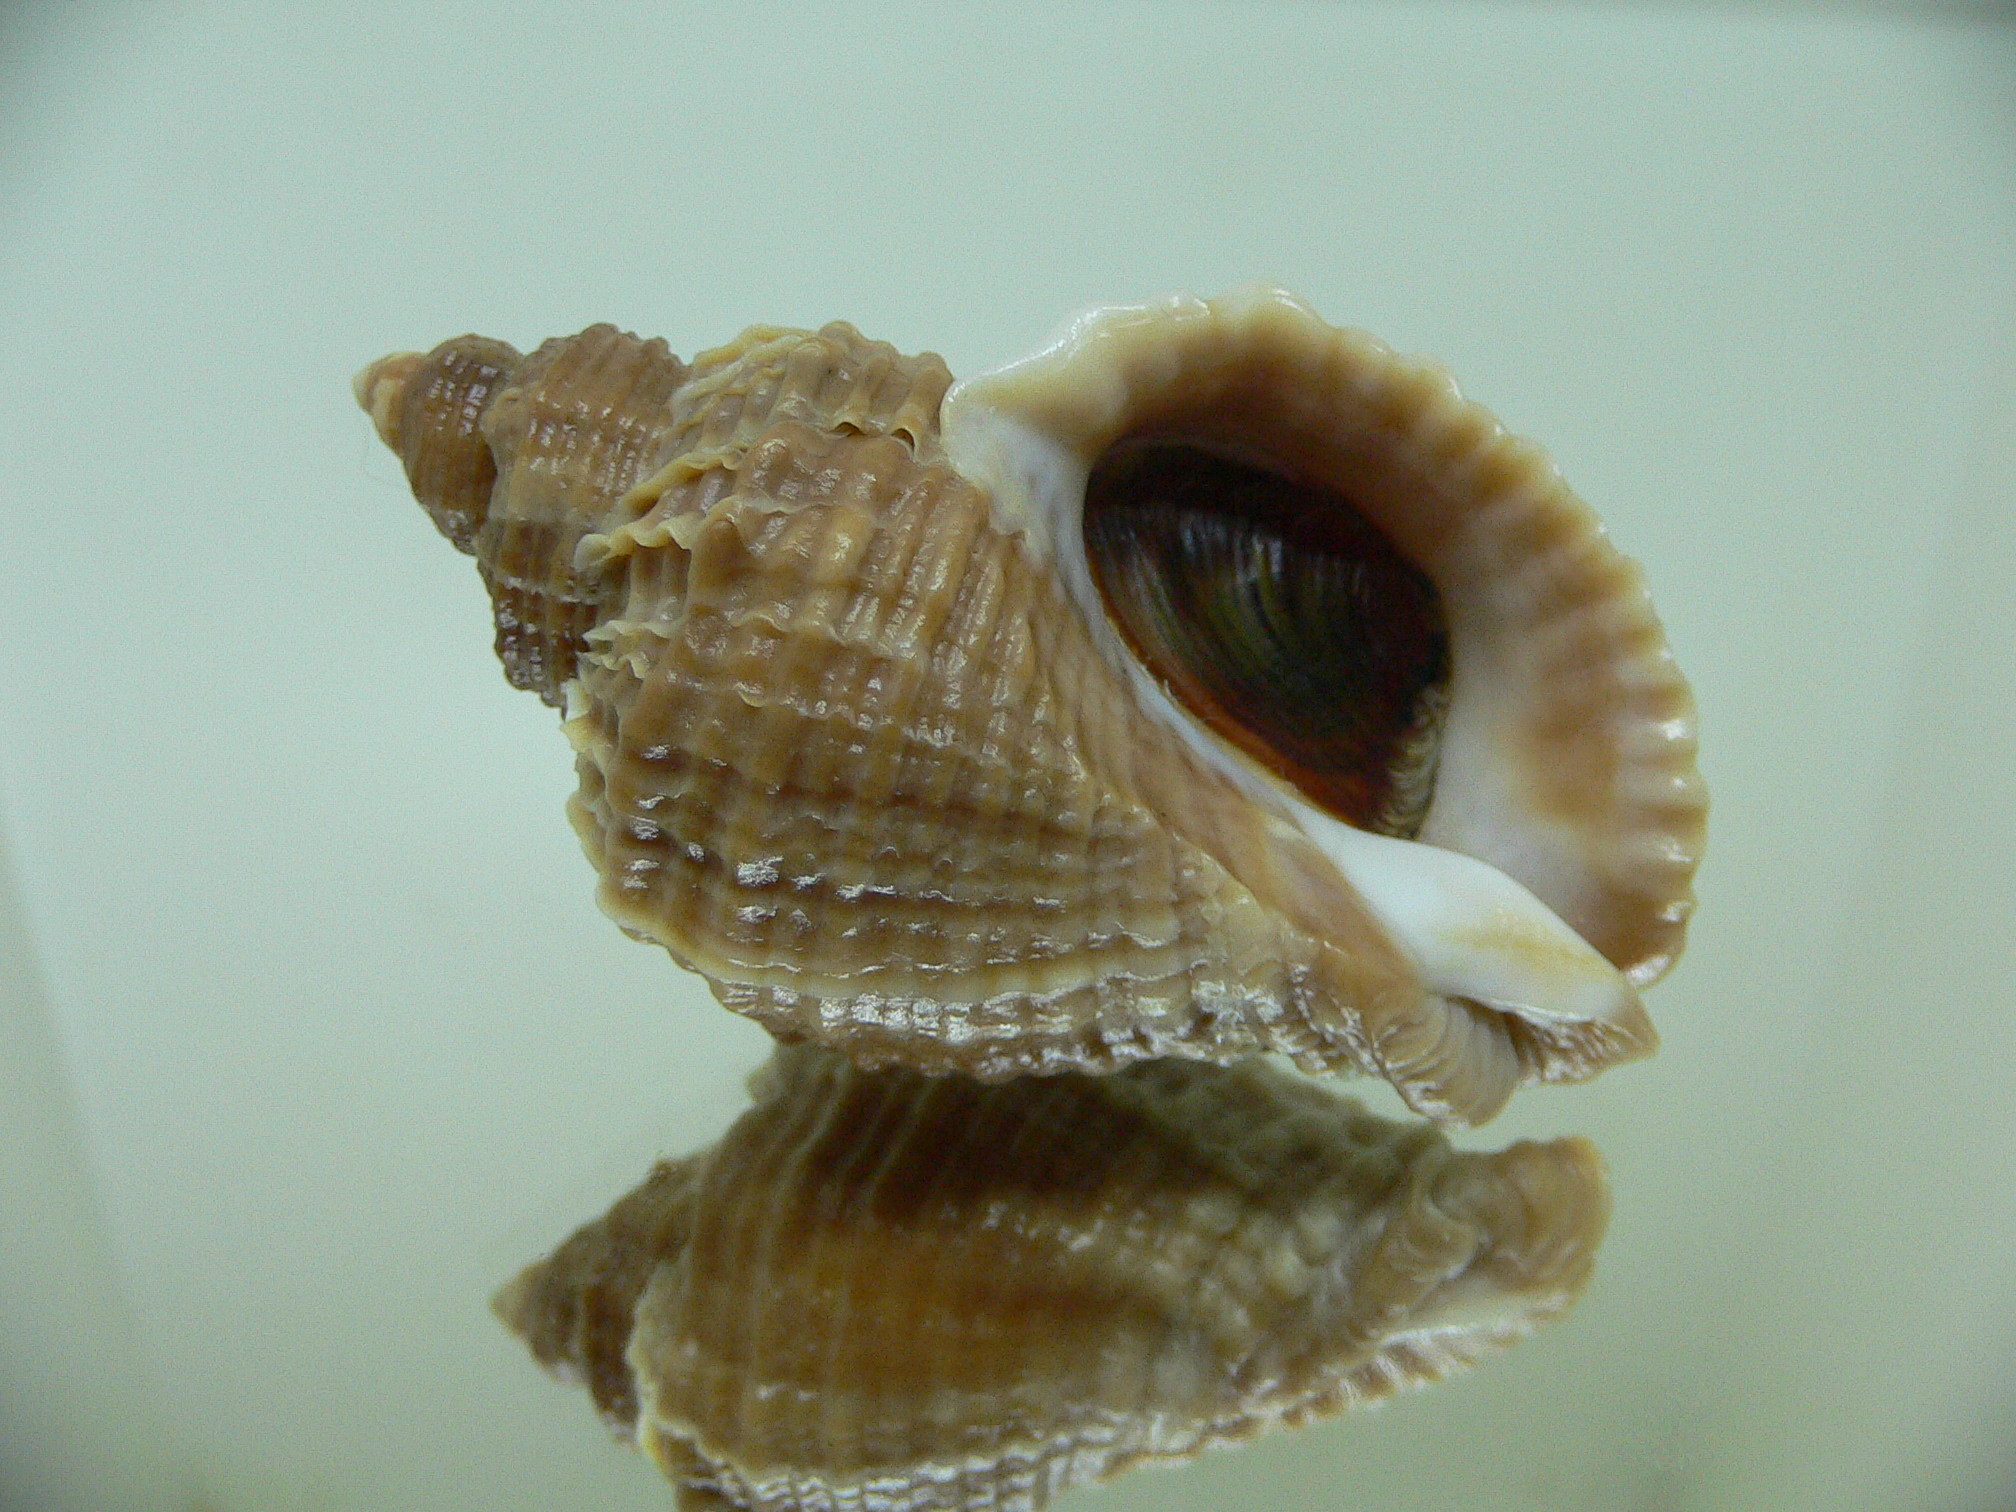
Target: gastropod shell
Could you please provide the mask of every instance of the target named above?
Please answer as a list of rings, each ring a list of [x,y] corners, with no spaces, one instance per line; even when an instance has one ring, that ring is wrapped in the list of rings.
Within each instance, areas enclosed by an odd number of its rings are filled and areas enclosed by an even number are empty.
[[[474,336],[373,363],[356,390],[435,522],[482,570],[507,676],[563,710],[581,784],[569,810],[613,918],[706,976],[720,1000],[783,1037],[824,1043],[860,1062],[989,1077],[1282,1052],[1306,1069],[1382,1075],[1419,1111],[1449,1121],[1488,1119],[1521,1082],[1580,1079],[1654,1048],[1640,993],[1680,952],[1705,816],[1691,701],[1635,568],[1536,447],[1509,436],[1440,371],[1324,321],[1280,289],[1095,310],[1029,359],[956,386],[935,356],[905,357],[839,323],[815,332],[761,326],[690,361],[605,325],[521,354]]]

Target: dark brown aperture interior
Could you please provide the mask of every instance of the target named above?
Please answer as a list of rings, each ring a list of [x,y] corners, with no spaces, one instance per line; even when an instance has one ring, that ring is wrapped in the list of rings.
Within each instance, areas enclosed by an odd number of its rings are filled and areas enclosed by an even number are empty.
[[[1435,587],[1344,497],[1182,439],[1124,441],[1100,458],[1087,483],[1083,526],[1093,575],[1114,623],[1133,650],[1189,712],[1328,811],[1360,828],[1408,837],[1418,829],[1429,798],[1449,670],[1448,638]]]

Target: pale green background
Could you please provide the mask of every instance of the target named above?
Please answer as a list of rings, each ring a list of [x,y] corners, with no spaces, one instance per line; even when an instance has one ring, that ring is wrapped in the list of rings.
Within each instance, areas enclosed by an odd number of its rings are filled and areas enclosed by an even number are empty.
[[[693,352],[751,323],[844,319],[967,373],[1023,352],[1085,303],[1276,278],[1337,319],[1448,362],[1470,392],[1549,447],[1649,577],[1700,704],[1715,820],[1691,952],[1651,1000],[1665,1050],[1588,1088],[1530,1093],[1471,1144],[1570,1130],[1592,1135],[1611,1159],[1618,1211],[1594,1288],[1574,1316],[1462,1380],[1371,1413],[1074,1496],[1068,1508],[1516,1512],[1967,1512],[2016,1506],[2016,37],[2006,19],[1913,10],[1129,5],[783,8],[18,4],[0,13],[0,757],[0,1386],[0,1501],[8,1509],[669,1509],[670,1493],[486,1315],[490,1287],[669,1154],[719,1133],[763,1038],[600,918],[561,806],[573,777],[553,716],[497,675],[476,576],[430,529],[349,397],[349,374],[378,353],[477,328],[523,346],[608,318]]]

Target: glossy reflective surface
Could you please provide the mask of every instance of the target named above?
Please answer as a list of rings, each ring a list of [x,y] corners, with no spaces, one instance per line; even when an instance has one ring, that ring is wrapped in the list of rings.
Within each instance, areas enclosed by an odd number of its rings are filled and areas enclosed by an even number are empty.
[[[1417,830],[1432,790],[1440,717],[1447,701],[1448,645],[1435,588],[1345,498],[1193,445],[1162,442],[1116,446],[1094,467],[1086,492],[1084,532],[1096,583],[1129,644],[1180,701],[1215,731],[1339,817],[1361,828],[1408,838]]]

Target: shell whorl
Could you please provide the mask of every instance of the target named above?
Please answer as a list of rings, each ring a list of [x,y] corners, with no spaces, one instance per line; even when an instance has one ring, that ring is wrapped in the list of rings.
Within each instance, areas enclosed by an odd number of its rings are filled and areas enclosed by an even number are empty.
[[[1386,1123],[1302,1080],[1258,1062],[1235,1068],[1160,1061],[1100,1078],[1073,1074],[993,1085],[897,1070],[864,1072],[827,1051],[785,1047],[753,1081],[756,1103],[711,1151],[658,1166],[644,1184],[498,1293],[495,1309],[544,1366],[583,1383],[612,1427],[638,1439],[681,1488],[683,1504],[795,1512],[1039,1507],[1067,1486],[1337,1412],[1446,1375],[1565,1309],[1587,1284],[1609,1207],[1601,1159],[1584,1140],[1521,1143],[1495,1155],[1457,1152],[1428,1127]]]
[[[496,479],[496,463],[479,427],[492,398],[523,360],[514,347],[484,337],[466,336],[443,343],[428,354],[396,353],[372,364],[359,374],[354,385],[359,404],[370,413],[381,440],[402,460],[411,490],[441,532],[462,552],[473,554]]]

